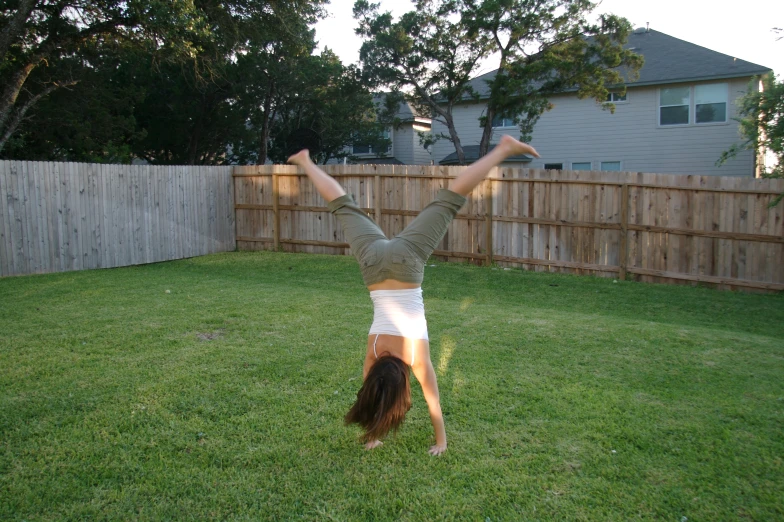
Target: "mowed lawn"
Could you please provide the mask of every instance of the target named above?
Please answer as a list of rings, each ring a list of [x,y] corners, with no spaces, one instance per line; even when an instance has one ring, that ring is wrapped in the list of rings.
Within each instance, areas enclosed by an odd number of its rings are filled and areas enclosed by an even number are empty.
[[[359,430],[341,423],[361,382],[361,368],[373,309],[353,258],[261,252],[224,254],[138,267],[0,279],[0,520],[577,520],[764,521],[784,519],[784,295],[754,295],[697,288],[618,282],[606,279],[443,264],[427,267],[424,288],[433,363],[438,376],[449,443],[447,454],[435,458],[426,453],[434,437],[419,385],[413,385],[414,404],[402,429],[379,449],[367,453],[358,442]]]

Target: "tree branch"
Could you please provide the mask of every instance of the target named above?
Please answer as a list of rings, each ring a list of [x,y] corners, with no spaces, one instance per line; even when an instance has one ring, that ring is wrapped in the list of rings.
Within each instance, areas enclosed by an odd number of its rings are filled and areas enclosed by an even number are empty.
[[[1,152],[5,144],[11,136],[16,130],[18,126],[23,120],[25,115],[29,109],[33,106],[42,98],[46,96],[55,90],[62,87],[64,88],[72,86],[78,83],[78,81],[69,81],[64,83],[54,83],[35,96],[31,98],[21,107],[17,111],[13,118],[9,123],[0,139],[0,150]]]

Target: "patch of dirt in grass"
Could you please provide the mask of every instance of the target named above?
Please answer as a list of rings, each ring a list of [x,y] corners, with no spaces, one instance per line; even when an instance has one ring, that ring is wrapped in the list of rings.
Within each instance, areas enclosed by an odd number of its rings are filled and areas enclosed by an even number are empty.
[[[220,329],[213,332],[201,332],[196,334],[196,337],[200,340],[205,342],[215,340],[224,337],[225,333],[225,329]]]

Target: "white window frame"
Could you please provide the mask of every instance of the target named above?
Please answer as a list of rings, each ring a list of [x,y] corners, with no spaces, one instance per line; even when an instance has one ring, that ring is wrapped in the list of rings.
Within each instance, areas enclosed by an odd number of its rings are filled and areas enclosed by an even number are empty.
[[[623,172],[623,162],[620,160],[611,160],[609,161],[601,161],[599,167],[600,165],[600,171],[609,172]],[[618,170],[604,170],[603,165],[607,163],[617,163],[619,166]]]
[[[694,95],[693,92],[693,86],[683,87],[685,86],[676,86],[674,87],[665,87],[657,89],[657,120],[658,126],[663,128],[678,127],[682,127],[691,125],[693,121],[693,112],[692,108]],[[661,119],[661,114],[662,108],[669,107],[681,107],[685,104],[678,104],[662,105],[662,91],[668,88],[687,88],[689,97],[686,105],[687,109],[687,123],[666,124],[662,124]]]
[[[575,162],[571,162],[570,166],[572,171],[577,170],[585,170],[589,171],[593,170],[593,165],[591,161],[579,161]],[[588,165],[588,169],[576,169],[573,167],[577,164],[584,165]]]
[[[702,83],[693,86],[694,124],[696,125],[717,125],[726,124],[729,120],[729,84],[726,82],[715,82],[711,83]],[[704,86],[708,86],[711,85],[723,86],[725,96],[723,102],[725,106],[724,111],[724,121],[697,122],[697,101],[696,92],[698,87]]]
[[[513,123],[513,118],[505,117],[501,117],[502,125],[498,126],[497,126],[493,123],[492,129],[504,129],[515,128],[518,126],[517,125]],[[504,124],[508,121],[512,123],[508,125]]]
[[[677,124],[661,124],[661,111],[662,107],[682,106],[680,105],[661,105],[661,90],[671,87],[664,87],[657,89],[657,126],[660,128],[676,128],[717,125],[726,125],[730,122],[729,113],[730,104],[729,101],[729,86],[728,82],[712,82],[708,83],[702,83],[694,85],[689,85],[688,122]],[[724,101],[725,105],[725,117],[724,121],[717,121],[696,123],[696,118],[696,87],[703,85],[723,85],[726,89],[727,96]],[[684,87],[682,86],[672,86],[675,87]]]
[[[623,95],[623,99],[615,99],[616,96],[621,96],[620,92],[609,92],[606,100],[608,103],[619,104],[624,104],[628,103],[628,89],[627,92]]]
[[[558,161],[550,161],[552,162],[545,163],[542,168],[545,170],[561,170],[561,171],[565,170],[565,165],[567,164],[566,162]],[[560,169],[547,168],[548,165],[561,165]]]

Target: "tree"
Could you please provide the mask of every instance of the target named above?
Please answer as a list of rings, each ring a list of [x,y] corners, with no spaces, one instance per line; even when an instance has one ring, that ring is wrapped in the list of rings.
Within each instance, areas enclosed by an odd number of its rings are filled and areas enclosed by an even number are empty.
[[[760,158],[767,151],[771,152],[775,158],[775,164],[765,169],[762,173],[763,177],[778,178],[784,178],[784,81],[777,81],[772,72],[761,78],[752,78],[746,93],[738,101],[738,110],[740,117],[735,120],[739,122],[739,130],[743,141],[730,147],[727,151],[723,152],[716,165],[720,166],[743,150],[752,150]],[[784,198],[783,194],[777,197],[770,205],[774,206]]]
[[[341,159],[350,155],[348,148],[354,143],[364,143],[379,148],[383,143],[384,147],[390,142],[381,136],[380,128],[390,123],[388,119],[383,119],[384,111],[375,109],[372,95],[365,84],[361,72],[354,66],[344,66],[335,54],[327,49],[320,55],[306,57],[299,68],[299,88],[279,98],[275,120],[273,126],[275,138],[271,141],[271,159],[283,163],[287,157],[305,144],[297,141],[296,135],[304,131],[318,137],[318,148],[312,155],[315,162],[325,163],[331,159]]]
[[[360,22],[356,32],[365,38],[360,51],[360,59],[369,82],[374,87],[386,87],[395,93],[406,91],[405,97],[420,114],[428,114],[448,128],[449,136],[445,137],[453,143],[460,162],[465,163],[464,151],[452,117],[453,107],[462,100],[479,98],[469,82],[480,60],[489,53],[488,43],[459,20],[453,20],[456,4],[448,0],[420,0],[416,2],[416,10],[403,15],[398,22],[394,22],[390,13],[378,13],[378,5],[364,0],[357,0],[354,7],[354,16]]]
[[[274,4],[257,0],[205,0],[94,2],[57,1],[36,3],[26,22],[27,34],[47,34],[54,41],[59,33],[51,25],[63,18],[81,28],[84,22],[72,20],[84,14],[67,8],[69,4],[99,17],[102,13],[120,26],[107,25],[107,33],[52,53],[43,65],[35,68],[18,98],[23,100],[33,88],[51,81],[41,78],[68,78],[69,88],[55,91],[56,98],[41,97],[35,101],[41,110],[24,114],[16,135],[2,155],[13,157],[108,161],[127,161],[136,156],[152,163],[209,164],[237,161],[253,146],[262,152],[270,138],[259,140],[253,120],[275,87],[260,71],[272,72],[272,80],[285,85],[292,70],[291,63],[310,54],[315,46],[311,25],[322,13],[323,0],[277,0]],[[156,9],[164,11],[170,23],[159,30],[163,22],[155,19]],[[20,54],[25,45],[18,42],[10,49]],[[15,65],[9,58],[2,65],[10,71]],[[51,12],[55,3],[63,12]],[[252,93],[243,89],[252,84]],[[141,10],[145,16],[134,14]]]
[[[573,91],[581,98],[592,97],[612,111],[614,106],[605,102],[609,86],[622,85],[624,73],[632,80],[642,65],[642,57],[622,47],[632,28],[627,20],[606,14],[597,25],[586,19],[597,5],[587,0],[417,0],[415,11],[406,14],[396,23],[389,13],[378,14],[377,4],[356,0],[354,12],[360,23],[357,33],[365,37],[360,56],[365,67],[378,83],[400,89],[410,89],[408,96],[417,106],[429,108],[435,119],[447,127],[449,135],[443,137],[453,142],[460,163],[465,163],[465,158],[452,116],[452,109],[456,103],[480,99],[477,90],[470,82],[482,60],[495,55],[498,65],[496,73],[487,84],[489,92],[486,111],[479,121],[484,133],[480,145],[480,157],[488,152],[492,135],[492,121],[498,115],[509,117],[520,127],[522,139],[528,139],[541,114],[550,108],[549,98],[554,94]]]
[[[31,108],[55,90],[75,86],[79,79],[72,71],[93,66],[79,55],[83,49],[137,42],[153,43],[161,55],[192,55],[197,51],[191,44],[191,37],[209,33],[192,1],[137,0],[0,0],[0,90],[0,151],[23,122]],[[82,61],[76,69],[57,66],[63,61],[78,62],[81,57]]]

